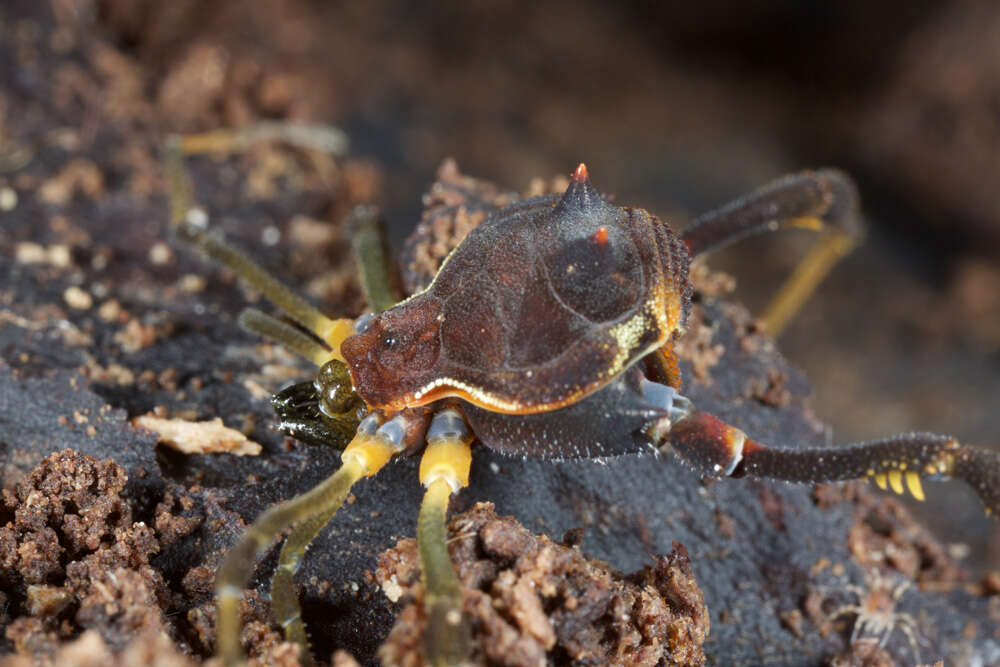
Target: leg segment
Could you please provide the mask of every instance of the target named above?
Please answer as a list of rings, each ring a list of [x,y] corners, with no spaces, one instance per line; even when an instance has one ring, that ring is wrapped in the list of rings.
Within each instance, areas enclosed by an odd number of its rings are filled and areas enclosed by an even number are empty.
[[[420,480],[427,488],[418,519],[418,548],[425,590],[425,603],[428,620],[425,638],[426,659],[434,667],[454,667],[464,664],[469,654],[469,630],[464,621],[461,585],[448,553],[446,519],[448,502],[451,494],[467,485],[471,460],[470,445],[473,436],[456,410],[446,409],[436,414],[427,435],[428,445],[420,464]]]
[[[392,443],[374,436],[376,421],[373,415],[371,421],[359,427],[355,440],[344,450],[342,467],[324,482],[309,491],[265,511],[253,524],[227,555],[217,574],[216,583],[217,617],[217,643],[216,650],[224,665],[234,665],[239,661],[241,653],[239,619],[239,601],[255,560],[288,527],[299,522],[309,522],[323,515],[331,516],[343,503],[352,485],[361,477],[374,475],[398,451]]]
[[[323,345],[297,328],[254,308],[245,308],[239,315],[238,322],[241,328],[248,332],[278,343],[311,361],[317,366],[322,367],[331,357],[331,351]]]
[[[890,487],[901,495],[907,488],[917,499],[924,500],[920,476],[939,475],[959,479],[970,485],[983,502],[987,513],[1000,512],[1000,453],[961,445],[954,438],[926,433],[904,434],[880,440],[831,448],[797,450],[768,447],[749,438],[741,431],[708,414],[692,410],[671,425],[665,439],[673,451],[706,475],[754,476],[795,482],[816,483],[871,478],[882,488]]]
[[[210,257],[227,267],[260,292],[293,319],[324,341],[333,351],[332,356],[339,359],[339,347],[342,340],[354,332],[353,321],[348,319],[331,320],[272,276],[245,255],[208,232],[204,213],[193,208],[192,188],[183,164],[185,151],[184,138],[174,137],[168,140],[165,150],[165,166],[167,174],[171,214],[171,228],[183,240],[198,247]]]
[[[846,175],[832,168],[816,171],[805,171],[779,179],[736,201],[699,217],[681,235],[693,257],[707,253],[752,235],[788,227],[799,227],[823,232],[821,238],[782,286],[766,309],[762,318],[767,330],[774,335],[778,334],[839,259],[850,252],[863,237],[856,187]]]
[[[398,278],[395,274],[393,264],[386,240],[383,226],[376,208],[371,206],[357,206],[348,220],[348,228],[351,235],[353,252],[359,266],[362,286],[368,303],[374,312],[379,313],[392,307],[399,299]]]
[[[338,507],[331,504],[323,511],[310,516],[299,523],[285,541],[280,552],[278,566],[272,578],[270,589],[272,607],[277,621],[284,630],[286,639],[299,647],[299,662],[304,667],[312,667],[313,661],[306,629],[301,617],[301,610],[294,581],[294,576],[298,569],[307,547],[336,513]]]
[[[186,154],[209,153],[229,153],[242,152],[254,144],[272,141],[280,141],[300,148],[338,155],[346,154],[348,146],[348,138],[344,132],[331,126],[284,122],[264,121],[243,128],[218,130],[199,134],[185,135],[177,138],[180,150]]]
[[[300,662],[304,667],[313,664],[305,627],[301,617],[301,609],[294,584],[294,577],[308,546],[334,515],[339,507],[332,504],[317,511],[300,522],[285,541],[280,552],[278,565],[271,583],[271,600],[276,619],[285,631],[286,639],[300,646]],[[404,436],[407,430],[407,418],[399,416],[377,428],[374,435],[375,440],[389,444],[394,452],[402,451]]]

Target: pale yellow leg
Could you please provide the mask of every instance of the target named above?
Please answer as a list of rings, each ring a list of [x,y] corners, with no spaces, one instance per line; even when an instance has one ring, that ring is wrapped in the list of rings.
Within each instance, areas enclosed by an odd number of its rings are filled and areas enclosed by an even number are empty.
[[[469,632],[463,613],[463,598],[460,581],[448,554],[446,518],[450,495],[467,485],[471,461],[471,437],[454,410],[437,414],[435,420],[454,418],[461,427],[435,437],[433,424],[429,434],[428,445],[420,464],[420,480],[427,488],[418,519],[418,547],[425,591],[425,607],[429,618],[425,636],[425,650],[428,663],[434,667],[455,667],[466,663],[470,651]]]
[[[309,491],[265,511],[229,552],[218,571],[216,579],[217,633],[216,653],[227,667],[241,662],[242,650],[240,641],[239,602],[246,582],[253,570],[254,561],[288,526],[322,515],[332,516],[345,500],[353,484],[361,478],[373,475],[385,465],[398,450],[393,444],[375,437],[369,432],[359,433],[343,452],[341,468],[326,480]],[[291,615],[279,609],[285,617]]]
[[[254,308],[245,308],[240,314],[238,320],[239,325],[246,331],[278,343],[312,362],[318,367],[322,367],[334,357],[332,351],[312,337],[295,327],[287,323]]]
[[[211,234],[205,228],[203,216],[195,215],[191,184],[183,163],[184,156],[187,152],[203,150],[205,141],[195,141],[200,136],[215,136],[215,133],[191,137],[172,137],[167,140],[164,159],[168,183],[171,225],[175,232],[185,240],[197,246],[210,257],[227,267],[260,292],[293,319],[320,338],[332,350],[331,357],[343,361],[340,351],[340,343],[354,332],[353,319],[329,319],[304,299],[300,297],[241,252]]]
[[[857,240],[836,230],[823,232],[821,237],[800,262],[792,274],[782,285],[766,307],[761,317],[766,331],[774,337],[778,337],[797,312],[839,260],[851,252],[856,245]],[[812,219],[806,218],[795,222],[794,226],[809,228],[816,228],[807,222]]]
[[[263,121],[243,128],[229,129],[221,129],[203,133],[179,136],[180,149],[187,154],[210,153],[230,153],[241,152],[255,144],[270,141],[280,141],[309,150],[314,150],[335,155],[343,155],[348,151],[348,138],[344,132],[331,126],[285,122]]]

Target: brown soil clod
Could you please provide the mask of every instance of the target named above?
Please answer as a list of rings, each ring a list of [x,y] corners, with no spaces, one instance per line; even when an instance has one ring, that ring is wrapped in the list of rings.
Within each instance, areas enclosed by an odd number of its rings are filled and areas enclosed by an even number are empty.
[[[16,490],[4,492],[4,503],[15,517],[0,529],[0,563],[3,569],[2,584],[15,608],[22,608],[26,614],[7,627],[6,635],[17,651],[40,659],[53,654],[56,638],[68,638],[81,629],[95,630],[107,645],[120,650],[139,634],[161,633],[166,629],[161,609],[169,596],[163,577],[148,561],[161,549],[152,529],[143,522],[132,522],[132,509],[122,494],[127,479],[122,467],[111,461],[100,461],[68,449],[49,456],[18,484]]]
[[[450,551],[465,589],[465,611],[471,623],[474,640],[473,665],[599,664],[620,665],[699,665],[704,663],[703,644],[709,632],[709,618],[703,595],[690,570],[687,551],[675,542],[673,551],[633,575],[622,575],[603,562],[588,558],[579,551],[527,530],[512,518],[497,516],[491,503],[480,503],[450,521]],[[404,606],[379,656],[385,664],[422,666],[422,642],[425,623],[415,541],[405,538],[381,556],[375,578],[392,599],[403,593]]]
[[[139,664],[138,655],[163,655],[156,664],[171,666],[191,664],[172,638],[178,627],[167,620],[175,600],[162,571],[150,562],[163,548],[190,534],[202,522],[199,516],[182,516],[191,513],[193,501],[186,496],[179,499],[177,515],[173,514],[174,495],[168,492],[155,509],[155,528],[134,518],[137,507],[126,489],[128,479],[124,469],[112,460],[101,461],[70,449],[48,455],[12,489],[4,489],[3,504],[11,519],[0,528],[0,595],[14,619],[3,632],[15,651],[4,665],[38,664],[71,665]]]

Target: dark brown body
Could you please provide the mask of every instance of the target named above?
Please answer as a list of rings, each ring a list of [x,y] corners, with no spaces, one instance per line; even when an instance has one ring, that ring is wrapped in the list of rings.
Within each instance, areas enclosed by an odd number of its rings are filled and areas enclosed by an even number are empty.
[[[493,448],[524,454],[540,454],[544,448],[566,453],[566,437],[578,440],[572,448],[582,456],[599,456],[621,450],[627,435],[656,415],[622,379],[627,368],[652,351],[669,344],[683,322],[689,289],[687,250],[666,224],[640,208],[617,208],[603,199],[579,171],[563,196],[540,197],[499,210],[475,228],[446,261],[428,288],[377,317],[367,330],[341,344],[356,390],[370,407],[394,411],[456,396],[481,442]],[[525,441],[527,432],[535,433],[536,446]]]

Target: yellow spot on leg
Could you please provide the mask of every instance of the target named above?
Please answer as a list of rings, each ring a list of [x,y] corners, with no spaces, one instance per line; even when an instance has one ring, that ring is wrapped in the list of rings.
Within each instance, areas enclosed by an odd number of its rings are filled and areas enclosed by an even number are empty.
[[[425,591],[425,611],[429,618],[425,635],[425,653],[428,664],[437,666],[466,665],[469,654],[469,627],[463,622],[462,609],[463,597],[461,584],[449,556],[447,545],[446,512],[451,494],[467,483],[471,453],[469,442],[471,438],[452,435],[430,440],[421,461],[420,470],[421,481],[427,488],[418,518],[417,543]]]
[[[890,470],[888,473],[888,480],[891,487],[894,492],[901,495],[904,493],[904,489],[902,476],[902,472],[898,470]]]
[[[917,472],[909,471],[905,475],[907,486],[913,497],[920,501],[924,501],[925,497],[920,478]]]
[[[442,439],[429,443],[421,460],[419,475],[421,483],[429,487],[435,480],[442,479],[448,482],[451,486],[453,491],[468,485],[469,473],[471,462],[471,449],[468,442],[456,439]]]
[[[792,227],[814,231],[821,231],[824,226],[822,220],[814,216],[809,216],[790,219],[787,224]]]
[[[359,476],[371,476],[378,472],[398,452],[391,444],[379,438],[366,434],[358,433],[344,450],[341,457],[344,464],[356,465],[360,468]]]

